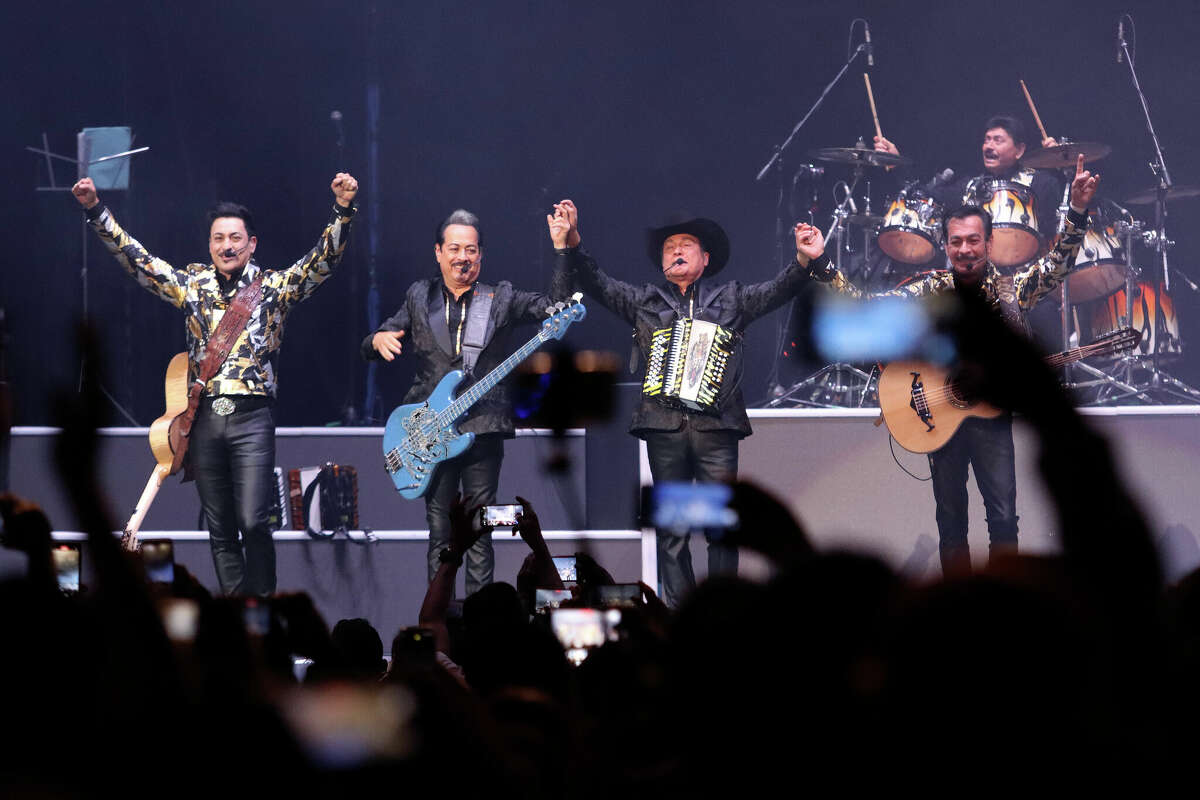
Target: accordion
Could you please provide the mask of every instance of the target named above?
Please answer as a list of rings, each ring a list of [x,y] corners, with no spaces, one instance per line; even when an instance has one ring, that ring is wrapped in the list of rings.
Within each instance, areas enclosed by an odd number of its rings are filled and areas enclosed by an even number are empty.
[[[713,323],[682,317],[670,327],[657,330],[652,333],[643,393],[670,407],[690,411],[718,414],[725,400],[735,387],[740,355],[741,334]]]

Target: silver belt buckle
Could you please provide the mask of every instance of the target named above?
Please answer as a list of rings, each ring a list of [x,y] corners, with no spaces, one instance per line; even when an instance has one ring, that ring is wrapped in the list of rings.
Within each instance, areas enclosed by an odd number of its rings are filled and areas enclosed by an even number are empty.
[[[214,400],[211,407],[214,413],[222,417],[227,416],[233,413],[235,409],[235,405],[232,400],[224,396],[220,396]]]

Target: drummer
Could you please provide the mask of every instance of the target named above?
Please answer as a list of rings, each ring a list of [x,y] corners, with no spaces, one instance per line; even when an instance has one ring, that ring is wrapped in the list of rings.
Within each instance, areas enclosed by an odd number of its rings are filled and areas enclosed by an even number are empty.
[[[964,205],[968,184],[981,178],[994,177],[1029,186],[1035,197],[1039,231],[1044,244],[1052,241],[1057,229],[1057,212],[1061,202],[1064,184],[1053,170],[1036,170],[1022,167],[1020,160],[1027,148],[1027,138],[1024,125],[1017,118],[1007,115],[996,115],[987,120],[981,149],[984,173],[974,178],[964,177],[945,186],[933,188],[930,193],[945,206],[945,211],[949,213]],[[875,136],[874,150],[899,155],[896,144],[881,136]],[[1043,148],[1058,144],[1054,138],[1048,137],[1042,141]]]

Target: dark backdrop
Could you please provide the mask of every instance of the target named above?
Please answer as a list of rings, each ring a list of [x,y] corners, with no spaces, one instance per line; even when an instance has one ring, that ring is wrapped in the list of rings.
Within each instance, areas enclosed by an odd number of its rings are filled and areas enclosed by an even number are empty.
[[[1150,144],[1125,67],[1116,65],[1113,33],[1124,4],[1112,2],[813,3],[613,0],[605,3],[236,2],[184,3],[47,1],[6,7],[3,91],[8,111],[0,136],[5,191],[0,196],[7,234],[0,301],[9,311],[18,424],[45,424],[51,390],[78,380],[70,326],[81,310],[81,216],[69,194],[34,192],[46,179],[44,162],[22,149],[46,132],[55,151],[74,152],[74,132],[85,126],[129,124],[149,151],[133,163],[131,192],[103,194],[124,225],[155,253],[178,265],[206,258],[204,209],[219,198],[244,202],[258,214],[260,264],[280,267],[310,248],[326,217],[332,172],[348,168],[364,182],[360,203],[379,202],[378,269],[383,314],[391,314],[408,282],[433,270],[432,227],[454,206],[473,209],[484,219],[484,275],[536,288],[547,281],[550,255],[543,217],[552,201],[570,195],[581,207],[584,242],[613,275],[638,282],[655,276],[640,246],[644,226],[680,208],[721,220],[734,240],[730,275],[752,282],[774,274],[775,188],[753,180],[760,167],[844,61],[850,20],[869,18],[877,53],[872,79],[884,132],[917,160],[922,177],[951,165],[962,174],[978,169],[982,120],[995,111],[1012,110],[1033,126],[1016,81],[1024,77],[1052,134],[1110,143],[1115,152],[1099,165],[1107,194],[1120,199],[1150,184]],[[364,371],[355,347],[367,330],[367,227],[362,214],[341,272],[289,318],[281,368],[280,424],[320,424],[337,418],[347,401],[363,404]],[[89,240],[90,308],[104,335],[111,393],[144,425],[162,411],[161,376],[170,355],[184,346],[178,312],[139,289]],[[1200,113],[1200,76],[1192,43],[1200,11],[1182,3],[1140,3],[1135,6],[1140,74],[1175,183],[1200,183],[1200,153],[1193,135]],[[858,62],[786,153],[793,166],[810,147],[852,144],[872,129]],[[1197,204],[1180,203],[1171,219],[1175,264],[1198,279]],[[776,320],[751,328],[747,395],[761,397],[769,374]],[[576,344],[626,350],[628,331],[608,313],[599,310],[569,335]],[[380,82],[379,179],[370,184],[366,169],[366,96],[372,73]],[[394,406],[411,375],[407,365],[381,369],[382,402]],[[1175,291],[1185,339],[1195,337],[1200,306],[1180,285]],[[1196,383],[1200,354],[1192,346],[1175,372]],[[343,112],[347,143],[339,161],[330,111]]]

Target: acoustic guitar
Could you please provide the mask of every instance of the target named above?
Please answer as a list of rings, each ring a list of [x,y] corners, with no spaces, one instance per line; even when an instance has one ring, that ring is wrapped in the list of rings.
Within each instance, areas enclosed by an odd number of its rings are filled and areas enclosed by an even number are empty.
[[[993,418],[1001,414],[1001,410],[968,396],[950,371],[923,362],[900,361],[888,364],[881,373],[878,383],[878,394],[882,416],[892,436],[904,449],[916,453],[928,453],[940,449],[955,433],[963,421],[969,417]],[[1142,332],[1131,328],[1123,328],[1105,335],[1093,343],[1050,356],[1045,360],[1051,367],[1060,367],[1089,357],[1113,354],[1133,348],[1141,341]]]
[[[156,463],[132,515],[125,526],[122,537],[122,545],[125,550],[135,551],[140,548],[137,535],[141,525],[162,484],[168,476],[176,473],[182,468],[188,440],[179,430],[179,420],[188,408],[188,356],[185,351],[175,355],[169,362],[164,382],[165,412],[151,424],[149,431],[149,441]]]

